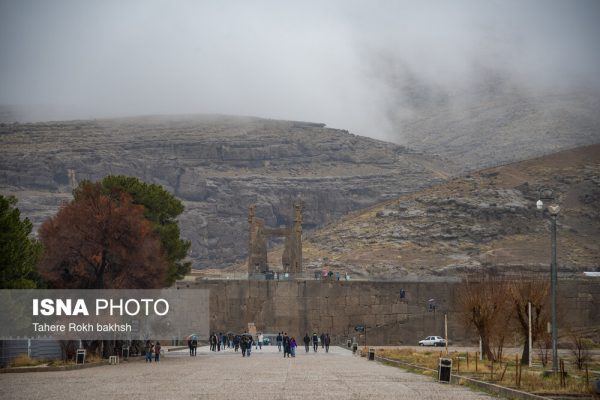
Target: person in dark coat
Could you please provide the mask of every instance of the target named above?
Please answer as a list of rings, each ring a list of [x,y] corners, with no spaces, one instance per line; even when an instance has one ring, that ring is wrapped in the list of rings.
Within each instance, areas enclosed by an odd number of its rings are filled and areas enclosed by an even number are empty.
[[[303,340],[305,345],[305,349],[307,353],[309,352],[310,342],[310,337],[307,332],[304,337]]]
[[[196,336],[193,336],[192,339],[192,355],[195,356],[197,355],[197,351],[198,341]]]
[[[247,343],[247,336],[242,335],[241,337],[240,344],[241,352],[243,357],[247,356],[246,355]]]
[[[240,348],[240,343],[241,339],[239,335],[235,335],[233,339],[233,344],[235,352],[238,352],[239,346]]]
[[[326,352],[330,351],[329,350],[330,342],[331,341],[330,337],[328,333],[325,334],[324,343]]]
[[[252,349],[253,343],[254,343],[252,335],[248,335],[247,338],[246,356],[250,357]]]
[[[316,332],[313,332],[312,341],[313,339],[313,348],[314,352],[317,352],[318,348],[319,337],[318,337]]]
[[[154,350],[155,358],[155,362],[159,362],[160,360],[161,345],[160,344],[158,340],[155,345],[155,352]]]
[[[216,334],[214,333],[213,332],[210,336],[209,340],[210,344],[210,350],[212,351],[216,351]]]
[[[283,339],[284,357],[290,357],[291,353],[291,347],[290,338],[287,333],[284,333]]]
[[[322,348],[324,348],[324,343],[325,335],[323,332],[320,336],[320,340]]]

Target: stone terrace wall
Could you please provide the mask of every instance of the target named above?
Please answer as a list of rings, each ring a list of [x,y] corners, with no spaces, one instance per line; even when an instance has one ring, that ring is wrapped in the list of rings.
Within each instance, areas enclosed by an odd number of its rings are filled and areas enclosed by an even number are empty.
[[[444,313],[448,314],[448,333],[452,343],[475,344],[477,336],[465,326],[455,302],[457,292],[460,288],[460,283],[420,282],[315,281],[272,281],[206,280],[192,283],[180,282],[177,287],[210,289],[210,322],[212,332],[243,332],[252,321],[258,329],[266,333],[286,332],[297,337],[303,337],[306,332],[330,332],[335,343],[345,343],[346,339],[357,335],[353,328],[357,325],[367,325],[367,344],[380,345],[415,344],[424,337],[430,335],[444,335]],[[563,327],[578,328],[600,327],[600,281],[596,279],[559,280],[559,335],[567,334]],[[429,299],[435,299],[436,311],[428,311]],[[406,290],[405,299],[400,299],[400,289]],[[364,335],[359,339],[364,342]]]

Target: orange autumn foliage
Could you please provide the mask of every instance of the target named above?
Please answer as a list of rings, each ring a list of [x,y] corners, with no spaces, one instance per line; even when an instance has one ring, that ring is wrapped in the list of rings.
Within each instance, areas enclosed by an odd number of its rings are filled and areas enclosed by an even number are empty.
[[[48,220],[40,227],[39,236],[44,248],[42,259],[39,266],[39,272],[52,288],[72,288],[113,289],[134,288],[138,289],[159,288],[164,286],[168,265],[160,240],[153,234],[151,223],[144,218],[144,207],[133,203],[132,199],[127,193],[120,193],[112,197],[102,194],[98,184],[90,184],[84,187],[77,199],[65,204],[56,215]]]

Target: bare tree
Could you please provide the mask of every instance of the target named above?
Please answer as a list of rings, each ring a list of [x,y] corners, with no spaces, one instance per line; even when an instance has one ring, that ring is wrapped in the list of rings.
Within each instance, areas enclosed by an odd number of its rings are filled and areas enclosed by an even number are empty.
[[[591,361],[591,355],[589,350],[590,346],[590,340],[572,331],[569,335],[571,350],[572,353],[575,358],[575,362],[578,369],[582,370],[586,362]]]
[[[532,279],[528,279],[524,278],[512,281],[509,285],[509,292],[511,299],[514,312],[513,315],[519,332],[524,342],[524,346],[521,359],[521,363],[524,365],[528,364],[530,350],[528,337],[529,333],[529,316],[528,303],[531,302],[532,316],[532,342],[535,342],[545,330],[548,319],[547,308],[546,308],[549,285],[548,280]]]
[[[552,346],[552,341],[551,336],[548,332],[544,331],[539,335],[538,340],[533,343],[537,343],[541,361],[543,367],[546,367],[548,363],[550,354],[550,350]]]
[[[506,329],[512,311],[507,294],[508,287],[506,282],[500,278],[488,276],[478,280],[466,280],[460,289],[457,297],[457,301],[467,323],[475,328],[482,341],[482,351],[489,360],[496,360],[498,356],[501,356],[504,340],[510,329]],[[491,351],[495,344],[496,351]]]

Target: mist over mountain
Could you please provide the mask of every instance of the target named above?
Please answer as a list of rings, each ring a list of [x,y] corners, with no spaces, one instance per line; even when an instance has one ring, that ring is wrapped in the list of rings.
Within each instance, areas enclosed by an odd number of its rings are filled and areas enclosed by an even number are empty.
[[[542,94],[532,94],[501,80],[488,82],[454,97],[440,93],[433,95],[426,89],[415,84],[415,96],[412,100],[420,103],[411,115],[391,114],[397,125],[405,145],[418,150],[440,155],[458,163],[466,170],[474,170],[554,153],[558,151],[600,142],[600,96],[590,91],[583,90],[571,93],[549,92]]]
[[[358,134],[399,143],[418,143],[415,124],[438,114],[468,115],[475,106],[493,101],[511,105],[525,98],[529,108],[546,110],[547,97],[578,97],[573,102],[553,103],[555,114],[570,113],[590,99],[597,103],[600,84],[600,55],[598,49],[600,3],[593,0],[568,2],[556,0],[510,1],[358,1],[309,1],[293,4],[275,1],[209,1],[80,2],[65,0],[47,1],[0,2],[0,103],[11,108],[3,120],[39,121],[163,114],[212,114],[248,115],[285,120],[317,121]],[[423,139],[437,150],[432,136],[445,134],[440,123],[434,122]],[[530,134],[525,127],[517,136]],[[459,122],[451,128],[463,129]]]

